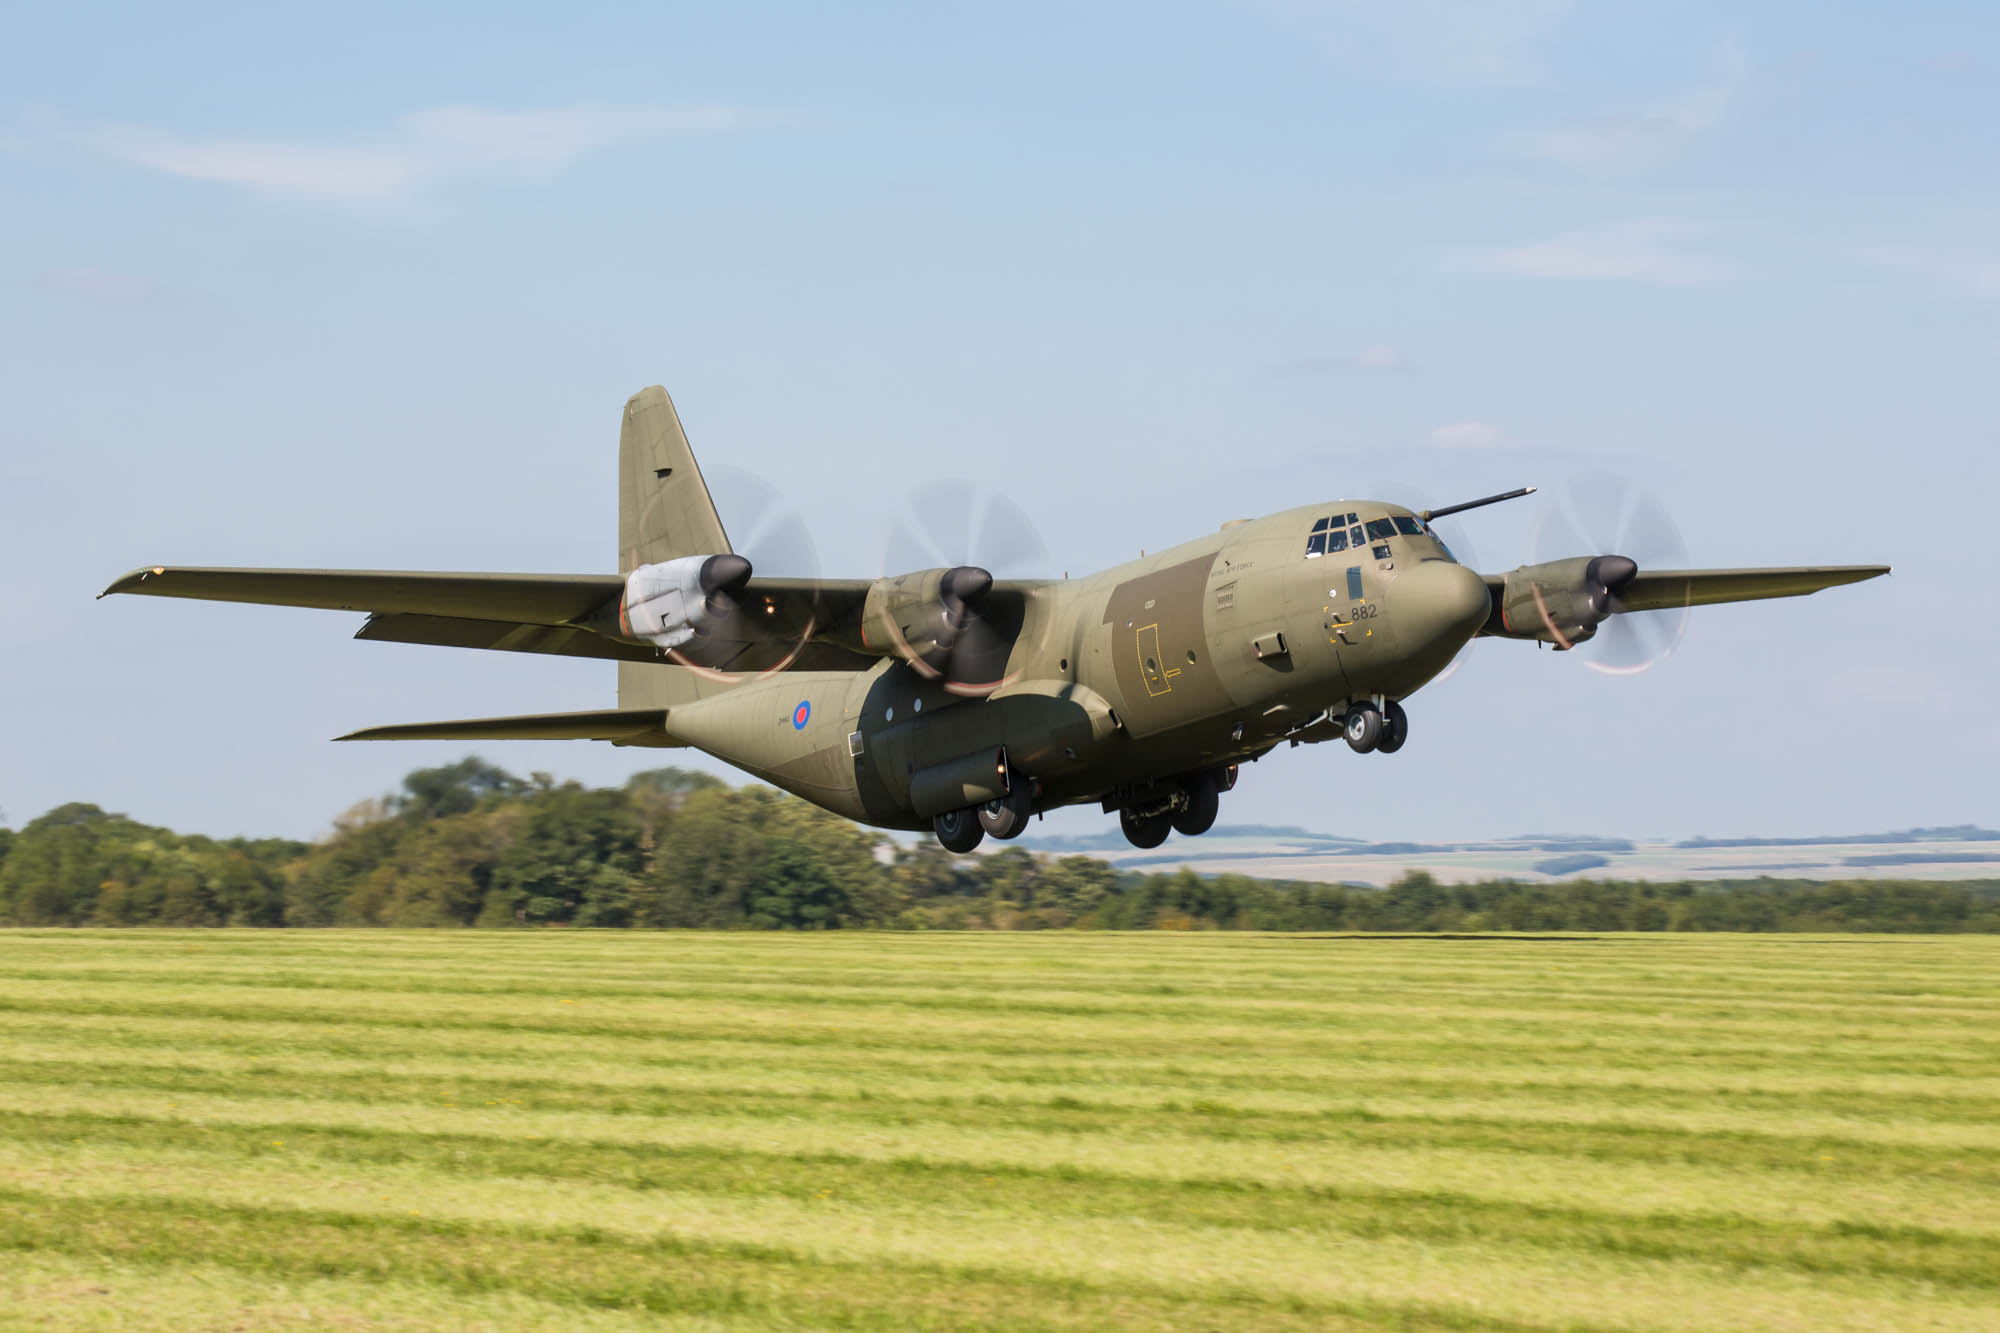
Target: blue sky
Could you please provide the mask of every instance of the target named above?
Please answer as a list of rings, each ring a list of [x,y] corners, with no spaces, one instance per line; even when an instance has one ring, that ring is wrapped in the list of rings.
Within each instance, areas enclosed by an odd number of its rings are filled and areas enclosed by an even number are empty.
[[[1525,831],[1804,834],[1997,819],[1993,505],[2000,488],[2000,13],[1976,4],[1865,6],[1273,1],[1269,3],[938,7],[345,7],[315,15],[244,6],[16,6],[0,50],[0,522],[5,821],[77,798],[191,830],[316,834],[338,810],[460,747],[326,744],[362,724],[609,705],[606,665],[351,642],[356,616],[91,596],[139,563],[598,571],[613,567],[616,412],[635,388],[665,382],[707,467],[763,476],[812,528],[824,573],[875,574],[907,496],[937,478],[968,478],[1030,514],[1053,573],[1091,569],[1314,496],[1468,497],[1531,482],[1544,494],[1459,524],[1487,570],[1532,560],[1541,503],[1607,473],[1670,509],[1694,564],[1892,562],[1893,578],[1796,601],[1697,612],[1676,655],[1643,676],[1614,680],[1525,644],[1481,642],[1461,671],[1411,700],[1412,742],[1393,760],[1307,746],[1247,772],[1223,819],[1297,823],[1359,836],[1448,839]],[[510,767],[607,782],[666,757],[578,744],[485,747]],[[743,479],[717,486],[732,528],[749,527]]]

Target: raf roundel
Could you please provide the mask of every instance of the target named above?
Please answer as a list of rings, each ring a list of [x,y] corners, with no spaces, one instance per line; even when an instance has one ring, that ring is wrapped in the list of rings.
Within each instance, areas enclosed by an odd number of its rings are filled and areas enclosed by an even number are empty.
[[[803,730],[808,724],[811,713],[811,702],[802,700],[793,711],[791,721],[795,730]]]

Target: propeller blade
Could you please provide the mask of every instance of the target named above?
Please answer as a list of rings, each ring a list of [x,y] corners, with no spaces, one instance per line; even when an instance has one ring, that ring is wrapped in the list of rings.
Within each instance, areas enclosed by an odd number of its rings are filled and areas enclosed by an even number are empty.
[[[1042,573],[1049,565],[1049,554],[1028,514],[1008,496],[989,494],[979,511],[978,526],[971,551],[987,568],[997,568],[1017,577]]]
[[[1579,533],[1576,527],[1552,498],[1537,526],[1531,563],[1540,564],[1587,554],[1605,552],[1616,548],[1593,546],[1588,539]]]
[[[1587,544],[1582,550],[1570,554],[1591,553],[1598,554],[1623,550],[1624,522],[1632,501],[1632,486],[1625,478],[1611,474],[1599,473],[1580,476],[1569,487],[1571,510],[1583,527]]]
[[[717,619],[705,636],[715,642],[714,656],[695,655],[682,664],[717,670],[719,676],[736,679],[749,671],[727,669],[727,661],[756,662],[758,675],[789,667],[809,641],[821,617],[816,593],[802,604],[790,603],[784,615],[772,615],[770,605],[746,593],[753,571],[816,583],[819,573],[818,553],[809,528],[798,512],[784,507],[780,492],[762,477],[740,469],[720,467],[706,473],[719,512],[728,516],[732,551],[717,554],[702,565],[701,580],[710,614]],[[746,649],[729,645],[760,645]]]
[[[1687,567],[1688,549],[1678,529],[1661,503],[1650,496],[1641,496],[1628,513],[1616,549],[1632,557],[1642,568],[1665,569]]]
[[[1636,675],[1650,669],[1671,654],[1684,636],[1687,619],[1686,610],[1651,611],[1613,615],[1600,629],[1590,645],[1594,651],[1578,659],[1591,669],[1605,675]]]

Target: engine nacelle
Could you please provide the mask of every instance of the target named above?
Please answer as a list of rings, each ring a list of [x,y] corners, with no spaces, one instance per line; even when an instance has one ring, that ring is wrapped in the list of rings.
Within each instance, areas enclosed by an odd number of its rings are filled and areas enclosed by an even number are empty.
[[[1614,611],[1614,594],[1638,572],[1636,564],[1624,556],[1578,557],[1523,567],[1506,575],[1497,616],[1488,622],[1486,632],[1506,637],[1536,639],[1563,647],[1588,640]]]
[[[729,553],[710,555],[694,555],[636,568],[627,575],[618,613],[619,630],[625,637],[648,642],[665,649],[678,648],[736,609],[734,598],[751,576],[751,564],[745,557]]]
[[[987,571],[970,565],[920,571],[874,581],[866,594],[860,628],[862,648],[871,653],[893,655],[920,662],[935,671],[942,671],[970,609],[991,589],[992,577]]]

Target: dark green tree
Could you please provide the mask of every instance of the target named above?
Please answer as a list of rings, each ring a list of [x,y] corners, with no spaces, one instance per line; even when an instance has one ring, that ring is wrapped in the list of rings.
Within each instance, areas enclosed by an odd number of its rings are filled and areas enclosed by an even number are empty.
[[[630,924],[631,888],[639,863],[639,827],[622,790],[588,789],[570,782],[536,795],[512,840],[498,858],[479,919],[481,924],[531,923]]]

